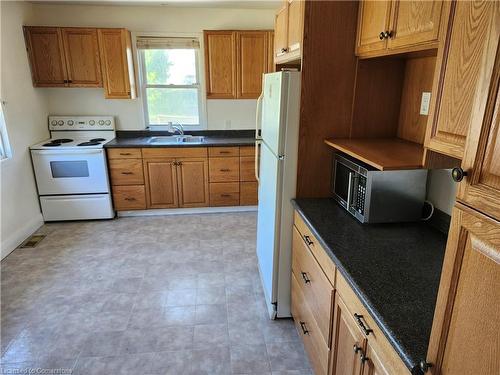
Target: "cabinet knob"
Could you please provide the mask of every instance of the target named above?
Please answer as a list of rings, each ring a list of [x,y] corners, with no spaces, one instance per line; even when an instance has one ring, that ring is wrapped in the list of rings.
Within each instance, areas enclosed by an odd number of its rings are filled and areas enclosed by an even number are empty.
[[[281,48],[281,52],[284,53],[286,53],[288,49],[286,48]]]
[[[422,372],[425,373],[432,367],[432,364],[427,362],[424,360],[422,360],[419,364],[419,366]]]
[[[308,277],[306,272],[301,272],[301,275],[305,284],[310,283],[310,279]]]
[[[457,168],[453,168],[451,173],[452,177],[452,179],[456,182],[460,182],[462,181],[464,177],[468,175],[468,172],[463,170],[461,167],[455,167]]]
[[[393,34],[392,31],[385,31],[384,34],[384,38],[386,39],[391,38]]]
[[[306,235],[304,235],[304,239],[307,244],[308,245],[310,246],[314,244],[314,243],[310,238],[310,236]]]
[[[363,349],[356,344],[354,344],[353,349],[354,353],[357,353]]]
[[[385,39],[385,33],[384,32],[380,32],[379,37],[380,41],[381,40]]]
[[[309,334],[309,332],[305,323],[306,322],[300,321],[300,325],[304,335]]]

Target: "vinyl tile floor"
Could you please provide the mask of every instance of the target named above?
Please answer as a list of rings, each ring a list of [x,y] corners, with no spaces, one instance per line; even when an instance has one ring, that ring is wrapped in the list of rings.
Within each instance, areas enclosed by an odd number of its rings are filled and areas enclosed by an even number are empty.
[[[1,262],[1,373],[17,373],[31,369],[56,369],[58,374],[135,374],[269,374],[308,375],[312,373],[299,337],[291,320],[269,320],[265,307],[263,293],[258,274],[255,250],[256,216],[255,212],[193,215],[131,217],[112,220],[45,224],[39,231],[47,235],[35,248],[17,249]]]

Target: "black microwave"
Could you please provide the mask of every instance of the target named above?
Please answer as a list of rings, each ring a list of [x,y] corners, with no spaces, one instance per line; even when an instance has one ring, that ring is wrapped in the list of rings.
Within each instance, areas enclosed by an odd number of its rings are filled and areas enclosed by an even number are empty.
[[[380,171],[343,153],[335,153],[333,158],[332,189],[333,196],[340,204],[344,208],[362,223],[374,223],[395,222],[416,221],[421,219],[426,192],[427,170],[423,169]]]

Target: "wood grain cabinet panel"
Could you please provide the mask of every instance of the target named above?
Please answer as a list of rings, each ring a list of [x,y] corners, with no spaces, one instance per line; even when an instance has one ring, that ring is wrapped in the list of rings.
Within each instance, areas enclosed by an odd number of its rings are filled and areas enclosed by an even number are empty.
[[[367,1],[365,0],[360,2],[358,20],[358,30],[356,52],[359,54],[376,51],[382,51],[386,49],[387,45],[387,39],[380,38],[380,34],[386,31],[389,31],[389,27],[391,12],[391,1]]]
[[[98,29],[98,35],[105,93],[105,97],[111,99],[128,99],[135,98],[135,83],[132,56],[132,50],[130,32],[125,29]]]
[[[292,61],[297,61],[301,59],[302,47],[304,28],[305,0],[286,0],[282,8],[276,13],[275,18],[274,47],[275,54],[274,59],[275,63],[286,63]]]
[[[109,172],[111,180],[112,185],[140,185],[144,184],[143,167],[141,159],[109,159]]]
[[[305,0],[289,0],[288,9],[288,40],[287,53],[292,53],[296,51],[300,51],[302,43],[303,34],[304,26],[304,14]]]
[[[436,93],[431,108],[430,116],[433,120],[426,133],[425,146],[434,151],[459,159],[463,157],[467,134],[472,124],[481,123],[487,101],[489,88],[498,47],[500,28],[500,7],[499,2],[489,1],[458,1],[453,3],[454,10],[450,19],[449,33],[441,55],[438,58],[433,93]]]
[[[112,192],[114,209],[118,211],[123,210],[135,210],[146,209],[146,200],[145,189],[144,185],[131,185],[129,186],[112,186]]]
[[[175,160],[171,159],[145,159],[143,162],[145,180],[147,203],[147,208],[173,208],[178,207],[178,195],[177,170]]]
[[[240,205],[242,206],[253,205],[257,205],[258,203],[258,183],[256,182],[240,182]]]
[[[388,30],[393,34],[387,41],[387,45],[389,49],[408,47],[424,43],[437,42],[439,35],[441,18],[442,18],[443,0],[426,1],[416,0],[411,1],[407,0],[402,1],[392,1],[391,24]]]
[[[374,348],[369,340],[367,340],[365,355],[366,360],[363,365],[362,375],[389,375],[394,374],[386,368],[385,360]]]
[[[231,183],[210,183],[210,206],[238,206],[240,202],[239,191],[239,182],[233,182]]]
[[[210,182],[239,182],[240,178],[239,165],[239,157],[226,157],[222,158],[219,157],[215,158],[209,158],[209,178]]]
[[[211,147],[209,148],[208,149],[208,153],[209,157],[234,157],[239,156],[240,152],[240,151],[239,147]]]
[[[102,78],[98,43],[97,30],[93,28],[62,28],[62,35],[64,46],[67,71],[67,78],[70,87],[102,87]]]
[[[208,206],[209,202],[208,169],[208,160],[205,158],[185,158],[183,159],[177,159],[177,174],[179,198],[179,207],[199,207]]]
[[[498,329],[500,318],[500,249],[500,222],[499,222],[459,204],[453,211],[438,295],[430,341],[427,361],[433,364],[429,373],[436,375],[474,374],[495,375],[500,372],[500,364],[498,356],[500,352],[500,335]]]
[[[286,54],[288,46],[288,5],[287,1],[281,9],[277,12],[275,16],[274,37],[274,59],[283,55]]]
[[[262,90],[262,75],[267,72],[268,67],[267,62],[267,33],[259,31],[239,31],[237,35],[237,97],[246,99],[251,98],[258,98]]]
[[[108,159],[141,159],[142,157],[142,153],[140,148],[109,148],[108,150],[107,148],[107,153]]]
[[[240,156],[240,181],[251,182],[256,182],[255,169],[255,157],[253,156]]]
[[[67,86],[67,73],[62,34],[60,28],[54,27],[38,27],[24,26],[24,32],[30,65],[33,83],[34,87],[62,87]]]
[[[205,53],[206,84],[207,88],[207,98],[236,98],[236,62],[237,58],[236,53],[236,34],[232,31],[204,31]]]

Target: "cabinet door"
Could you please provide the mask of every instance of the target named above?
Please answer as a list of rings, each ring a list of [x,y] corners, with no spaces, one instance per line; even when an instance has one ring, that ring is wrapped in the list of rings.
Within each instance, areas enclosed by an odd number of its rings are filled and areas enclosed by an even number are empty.
[[[61,29],[54,27],[24,27],[24,31],[30,64],[33,83],[34,87],[55,87],[67,85],[67,74],[64,56],[64,50]]]
[[[453,211],[433,323],[427,361],[433,364],[430,370],[431,374],[438,375],[470,374],[495,375],[500,374],[500,363],[498,358],[500,338],[498,327],[500,320],[500,223],[499,222],[459,204]]]
[[[237,62],[238,71],[237,78],[237,98],[257,98],[261,94],[262,88],[262,81],[263,75],[267,70],[267,37],[265,31],[246,31],[244,32],[237,32],[237,53],[238,51]]]
[[[236,98],[237,95],[236,90],[236,66],[237,62],[236,51],[236,33],[231,31],[205,31],[205,60],[206,76],[207,98]]]
[[[274,57],[278,57],[283,55],[286,53],[288,46],[288,3],[286,2],[282,8],[277,12],[275,16],[274,39]]]
[[[178,190],[177,175],[175,161],[172,159],[165,160],[159,159],[151,159],[143,161],[145,179],[147,206],[149,208],[171,208],[178,207]]]
[[[105,97],[111,99],[127,99],[135,97],[135,84],[133,67],[132,62],[132,51],[130,37],[130,33],[124,29],[99,29],[98,33],[103,80],[105,92]]]
[[[361,54],[376,51],[381,51],[385,49],[387,45],[387,40],[379,38],[382,32],[388,31],[391,12],[391,1],[369,1],[365,0],[360,2],[358,20],[358,25],[357,46],[356,50],[357,54]]]
[[[273,72],[275,71],[274,58],[274,32],[270,31],[268,32],[267,33],[267,72]]]
[[[62,34],[65,52],[65,57],[69,86],[76,87],[102,87],[102,79],[100,63],[97,30],[92,28],[62,28]]]
[[[208,160],[205,158],[191,158],[187,159],[178,159],[177,178],[178,182],[179,202],[179,207],[199,207],[208,206],[209,202],[208,169]]]
[[[457,1],[452,3],[455,8],[451,13],[450,24],[448,38],[444,46],[442,55],[438,56],[435,81],[433,91],[435,98],[431,107],[430,117],[434,120],[427,130],[425,146],[437,152],[460,159],[463,157],[467,134],[471,124],[481,123],[488,96],[488,90],[492,75],[498,44],[500,29],[500,3],[492,1]]]
[[[480,211],[500,220],[500,112],[500,97],[499,93],[500,79],[500,47],[497,54],[486,107],[482,121],[474,121],[468,134],[466,147],[462,165],[463,169],[468,170],[468,175],[460,184],[457,196],[458,200],[462,201]]]
[[[410,47],[416,45],[438,41],[439,31],[443,7],[443,0],[438,0],[428,1],[414,0],[410,1],[406,0],[402,1],[393,1],[392,8],[392,21],[389,29],[393,35],[388,40],[388,48],[393,48]]]
[[[337,293],[335,298],[334,313],[334,333],[332,343],[333,352],[332,371],[332,375],[359,375],[361,371],[362,365],[361,356],[364,352],[366,344],[366,339],[339,294]]]
[[[287,52],[290,53],[296,51],[300,51],[302,43],[302,39],[304,26],[304,16],[305,0],[289,0],[288,11],[288,41]]]
[[[363,361],[363,368],[362,375],[389,375],[392,373],[386,369],[383,358],[375,351],[369,340],[367,340],[365,355]]]

